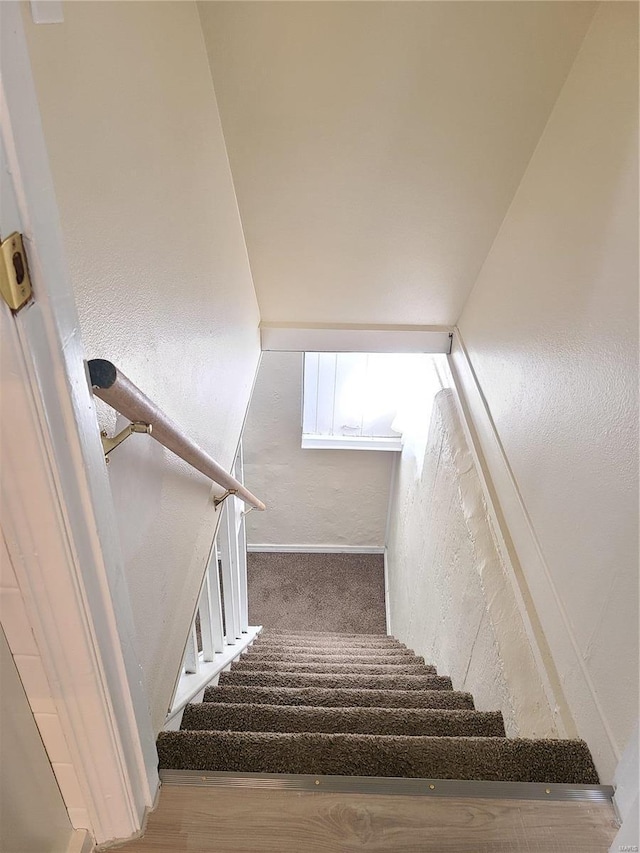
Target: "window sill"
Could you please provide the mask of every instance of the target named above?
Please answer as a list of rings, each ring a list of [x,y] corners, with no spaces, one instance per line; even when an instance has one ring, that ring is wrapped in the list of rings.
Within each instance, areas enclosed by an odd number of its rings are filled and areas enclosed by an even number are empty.
[[[367,450],[400,452],[402,448],[402,436],[392,437],[380,437],[376,438],[355,436],[324,436],[303,434],[301,448],[307,449],[352,450]]]

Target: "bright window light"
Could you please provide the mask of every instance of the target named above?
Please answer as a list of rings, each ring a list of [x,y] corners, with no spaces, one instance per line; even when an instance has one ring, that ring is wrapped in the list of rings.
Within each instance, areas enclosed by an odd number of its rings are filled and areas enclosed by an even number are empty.
[[[304,366],[302,448],[402,450],[402,433],[415,418],[429,418],[434,395],[442,388],[435,356],[422,354],[348,353],[305,353]]]

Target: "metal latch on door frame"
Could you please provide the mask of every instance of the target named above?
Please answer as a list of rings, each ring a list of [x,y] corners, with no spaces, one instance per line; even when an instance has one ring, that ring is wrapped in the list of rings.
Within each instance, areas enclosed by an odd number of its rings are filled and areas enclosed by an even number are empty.
[[[32,295],[32,289],[27,260],[22,235],[15,231],[0,243],[0,294],[13,313],[19,311],[30,299]]]

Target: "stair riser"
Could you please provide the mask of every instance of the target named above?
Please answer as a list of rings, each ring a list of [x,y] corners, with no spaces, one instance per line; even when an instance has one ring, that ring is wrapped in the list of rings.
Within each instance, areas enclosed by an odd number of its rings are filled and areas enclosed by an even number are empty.
[[[420,736],[505,737],[502,715],[498,713],[440,710],[344,708],[320,708],[281,706],[198,703],[186,707],[181,728],[192,730],[287,732],[359,733],[385,735]]]
[[[237,672],[255,670],[269,672],[285,671],[292,672],[312,672],[328,674],[334,673],[339,674],[345,673],[362,674],[408,674],[417,675],[430,673],[436,675],[435,668],[431,666],[395,664],[378,665],[355,663],[299,663],[291,661],[260,661],[242,660],[232,665],[232,671]]]
[[[525,740],[494,738],[443,738],[304,733],[292,734],[181,731],[162,733],[158,740],[160,768],[245,772],[372,776],[577,784],[598,784],[598,777],[585,744],[573,741]]]
[[[474,710],[472,694],[454,691],[420,691],[364,690],[317,688],[273,688],[230,685],[206,688],[204,696],[204,702],[276,704],[281,705],[325,707],[359,707],[449,709]]]
[[[364,675],[330,675],[307,673],[264,672],[265,671],[233,671],[220,673],[219,684],[226,684],[283,687],[313,687],[385,690],[389,689],[406,690],[452,690],[451,678],[443,676],[379,675],[374,676]]]

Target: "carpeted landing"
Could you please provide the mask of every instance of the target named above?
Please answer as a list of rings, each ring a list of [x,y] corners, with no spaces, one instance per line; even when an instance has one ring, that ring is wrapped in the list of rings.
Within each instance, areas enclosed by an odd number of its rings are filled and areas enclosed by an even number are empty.
[[[404,777],[583,784],[598,784],[598,777],[586,743],[576,740],[506,739],[501,712],[475,711],[471,694],[453,691],[450,678],[437,675],[435,669],[393,638],[375,635],[265,633],[227,672],[221,673],[218,686],[206,688],[204,702],[186,706],[180,731],[161,732],[158,741],[160,767],[187,770]]]

